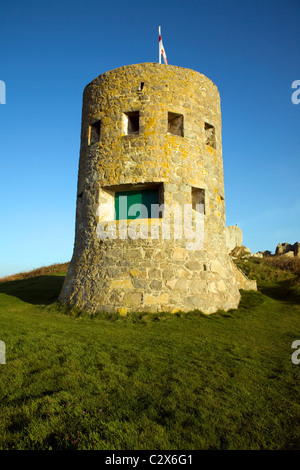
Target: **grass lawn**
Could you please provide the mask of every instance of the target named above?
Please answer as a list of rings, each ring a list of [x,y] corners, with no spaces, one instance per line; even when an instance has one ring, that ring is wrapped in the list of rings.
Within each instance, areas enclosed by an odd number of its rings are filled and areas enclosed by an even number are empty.
[[[243,292],[239,309],[207,316],[198,311],[187,314],[134,314],[127,317],[103,314],[91,317],[68,310],[57,303],[57,297],[62,286],[64,271],[0,283],[0,339],[6,343],[6,364],[0,365],[0,449],[39,450],[54,449],[176,450],[229,449],[300,449],[300,419],[299,388],[300,366],[292,363],[292,342],[300,339],[300,294],[299,283],[295,283],[295,273],[269,264],[264,260],[238,261],[240,267],[258,280],[259,292]]]

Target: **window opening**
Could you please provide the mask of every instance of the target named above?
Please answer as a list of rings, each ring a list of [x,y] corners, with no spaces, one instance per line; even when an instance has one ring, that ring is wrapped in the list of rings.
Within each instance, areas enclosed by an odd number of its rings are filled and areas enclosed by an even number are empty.
[[[168,133],[171,134],[176,135],[183,136],[183,115],[170,112],[168,112]]]
[[[158,187],[150,189],[135,191],[120,191],[115,193],[115,208],[116,220],[132,219],[143,218],[159,218],[159,188]]]
[[[125,114],[126,130],[127,135],[134,134],[138,134],[139,132],[139,111],[135,111],[133,112],[123,113]]]
[[[198,212],[205,214],[205,191],[204,189],[192,187],[192,209],[197,211]]]
[[[91,145],[95,143],[100,141],[101,127],[101,121],[99,120],[89,126],[89,145]]]
[[[204,125],[205,131],[206,145],[208,145],[212,147],[212,148],[216,148],[215,130],[214,126],[211,125],[205,122],[205,127]]]

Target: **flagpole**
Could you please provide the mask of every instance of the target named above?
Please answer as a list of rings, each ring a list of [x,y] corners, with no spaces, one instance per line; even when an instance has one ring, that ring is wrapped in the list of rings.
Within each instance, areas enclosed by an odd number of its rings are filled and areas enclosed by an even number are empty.
[[[159,25],[159,64],[161,64],[161,57],[160,42],[161,32],[161,28]]]

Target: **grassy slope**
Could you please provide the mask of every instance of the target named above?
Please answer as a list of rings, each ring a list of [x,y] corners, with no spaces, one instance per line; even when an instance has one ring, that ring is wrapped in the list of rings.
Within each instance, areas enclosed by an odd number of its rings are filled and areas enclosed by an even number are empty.
[[[299,286],[293,283],[295,274],[270,265],[264,260],[254,261],[239,262],[239,266],[259,281],[260,292],[244,292],[239,310],[206,316],[198,312],[181,315],[133,315],[125,317],[102,315],[92,318],[69,311],[58,305],[56,300],[63,281],[63,273],[29,277],[0,284],[0,339],[7,343],[6,365],[0,365],[0,449],[267,449],[299,449],[299,379],[300,365],[294,365],[291,360],[291,343],[300,337],[300,323]]]

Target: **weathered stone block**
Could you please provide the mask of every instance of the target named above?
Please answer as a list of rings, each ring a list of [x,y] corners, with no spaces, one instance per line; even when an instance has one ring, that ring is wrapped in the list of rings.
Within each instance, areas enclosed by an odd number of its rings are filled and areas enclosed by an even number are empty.
[[[183,292],[187,290],[187,280],[184,278],[180,278],[182,279],[178,279],[175,284],[174,288],[179,291],[181,291]]]
[[[161,290],[162,288],[162,281],[160,280],[152,280],[150,284],[150,288],[155,291],[157,290]]]
[[[123,316],[126,316],[127,314],[127,308],[123,307],[118,307],[117,309],[117,313],[118,313]]]
[[[144,298],[144,302],[146,306],[151,305],[157,305],[158,301],[158,298],[154,296],[149,294],[145,294]]]
[[[131,280],[127,279],[120,280],[116,279],[118,280],[112,280],[111,284],[110,285],[110,289],[132,289],[133,287]]]
[[[150,279],[160,279],[162,276],[162,272],[160,270],[153,268],[155,269],[150,269],[148,273],[149,280]]]
[[[173,269],[167,268],[162,271],[162,278],[165,279],[170,279],[174,276],[174,272]]]
[[[195,271],[204,269],[203,268],[203,264],[198,261],[194,260],[193,261],[189,261],[186,265],[186,267],[190,270]]]
[[[127,292],[124,296],[123,303],[128,307],[139,307],[142,301],[142,293],[140,292]]]
[[[210,264],[211,271],[218,274],[223,277],[227,276],[226,275],[226,270],[218,260],[212,260]]]
[[[173,258],[176,260],[184,260],[186,256],[186,250],[184,248],[180,247],[175,247],[173,251]]]

